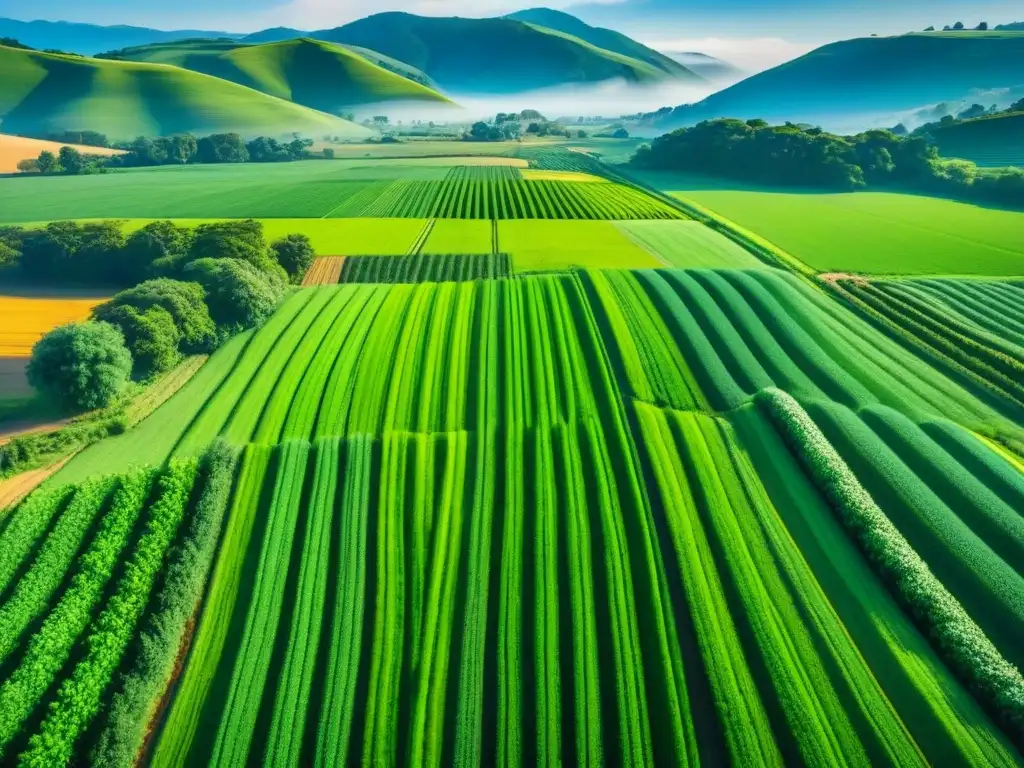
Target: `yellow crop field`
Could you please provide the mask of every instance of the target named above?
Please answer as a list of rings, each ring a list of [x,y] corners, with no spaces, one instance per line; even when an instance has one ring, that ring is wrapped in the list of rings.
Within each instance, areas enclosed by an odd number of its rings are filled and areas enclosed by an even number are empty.
[[[24,296],[0,295],[0,357],[14,358],[30,356],[33,345],[50,330],[64,324],[85,319],[94,307],[107,299],[101,296]]]

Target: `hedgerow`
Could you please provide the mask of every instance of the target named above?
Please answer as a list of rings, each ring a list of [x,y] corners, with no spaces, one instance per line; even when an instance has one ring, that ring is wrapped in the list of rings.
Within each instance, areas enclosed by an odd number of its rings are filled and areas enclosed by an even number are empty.
[[[794,399],[780,390],[768,389],[757,395],[756,400],[767,412],[795,450],[805,468],[836,511],[840,519],[895,595],[906,604],[945,660],[968,685],[1020,746],[1024,746],[1024,677],[1000,653],[955,598],[951,595],[877,505],[813,421]]]
[[[20,504],[15,511],[11,513],[0,537],[0,595],[6,593],[22,564],[29,556],[54,517],[61,510],[63,503],[73,495],[74,487],[62,486],[51,489],[42,489],[35,492]]]
[[[218,443],[203,457],[198,485],[201,490],[183,537],[171,550],[160,591],[156,597],[152,614],[136,639],[137,653],[130,669],[122,675],[110,703],[103,729],[91,754],[92,765],[117,768],[135,763],[159,700],[169,682],[190,621],[196,613],[210,570],[230,497],[238,456],[234,448]]]

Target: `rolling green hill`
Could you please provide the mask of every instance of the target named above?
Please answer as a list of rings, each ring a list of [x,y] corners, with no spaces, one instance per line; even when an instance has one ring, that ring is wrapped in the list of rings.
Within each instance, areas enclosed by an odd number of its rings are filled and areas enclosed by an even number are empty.
[[[108,55],[122,60],[166,64],[228,80],[285,100],[328,113],[337,113],[355,106],[390,101],[448,102],[447,98],[434,90],[386,69],[339,45],[306,38],[249,46],[228,40],[189,40],[122,50]]]
[[[236,84],[195,72],[159,64],[111,61],[50,54],[0,47],[0,129],[7,133],[36,135],[75,130],[95,130],[113,139],[130,139],[139,135],[167,135],[179,132],[205,133],[234,130],[245,135],[277,135],[294,131],[316,136],[325,133],[354,138],[370,135],[368,130],[335,117]]]
[[[973,161],[982,166],[998,167],[1011,165],[1024,167],[1024,112],[1015,112],[987,116],[970,120],[960,121],[951,125],[933,129],[931,133],[943,156],[964,158]]]
[[[695,79],[699,77],[679,62],[634,40],[623,34],[613,30],[591,26],[576,17],[566,13],[547,8],[533,8],[510,14],[505,17],[568,34],[599,48],[625,56],[648,64],[674,77],[686,79]]]
[[[716,117],[761,118],[771,121],[815,122],[839,131],[856,128],[859,121],[929,104],[962,99],[975,90],[1011,87],[1024,83],[1024,33],[1007,32],[914,34],[896,37],[855,39],[826,45],[806,55],[745,80],[715,94],[697,104],[681,107],[658,123],[660,128],[673,128]]]
[[[670,78],[669,74],[645,62],[597,47],[574,36],[510,19],[426,18],[405,13],[389,12],[374,15],[338,28],[309,33],[312,38],[368,48],[422,70],[446,90],[476,93],[506,93],[574,83],[597,82],[614,78],[640,83],[658,82]]]

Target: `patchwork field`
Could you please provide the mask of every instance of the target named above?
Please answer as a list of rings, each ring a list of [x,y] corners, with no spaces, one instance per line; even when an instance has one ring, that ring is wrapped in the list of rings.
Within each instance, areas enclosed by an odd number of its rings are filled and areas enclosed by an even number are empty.
[[[344,218],[349,217],[470,218],[663,219],[684,218],[677,210],[630,187],[614,184],[588,184],[573,180],[524,182],[517,167],[462,165],[456,157],[444,164],[408,160],[336,161],[143,168],[78,178],[54,176],[0,180],[0,223],[97,218]]]
[[[792,266],[770,268],[738,243],[635,188],[581,177],[594,163],[562,146],[534,171],[508,166],[429,166],[356,180],[319,179],[320,186],[363,185],[363,191],[318,218],[267,217],[267,236],[306,231],[321,257],[262,326],[231,338],[150,416],[80,452],[0,521],[0,761],[37,765],[452,765],[1021,766],[1024,751],[1024,282],[1011,279],[858,277],[849,266],[819,280]],[[866,197],[794,208],[767,194],[745,226],[814,265],[885,259],[867,247],[886,238]],[[991,270],[1012,239],[955,208],[961,252]],[[906,204],[885,262],[902,275],[923,267],[927,250],[896,250],[912,230],[924,241],[939,225]],[[631,197],[644,216],[586,221],[609,202],[592,191]],[[845,223],[827,251],[818,246],[826,209]],[[534,203],[560,218],[516,217]],[[771,232],[798,233],[784,245]]]
[[[662,265],[651,254],[638,246],[610,222],[520,221],[499,221],[498,226],[498,242],[500,251],[510,253],[515,271],[558,270],[578,266],[628,268],[656,267]]]
[[[567,275],[391,285],[377,282],[304,289],[291,296],[264,327],[218,351],[191,382],[137,429],[84,451],[12,514],[0,552],[17,564],[37,538],[48,555],[39,607],[0,614],[0,633],[21,658],[0,690],[3,753],[48,760],[134,753],[145,738],[149,710],[126,695],[113,673],[156,614],[122,607],[122,594],[139,607],[154,597],[184,629],[189,614],[174,610],[143,551],[158,559],[189,514],[185,488],[212,514],[221,543],[203,562],[211,577],[186,663],[153,745],[153,765],[407,761],[447,764],[464,754],[472,762],[602,759],[633,763],[764,762],[1017,765],[1006,711],[968,685],[969,676],[996,674],[926,638],[957,627],[916,623],[902,605],[947,590],[975,647],[1018,666],[1024,621],[1024,523],[1014,511],[1024,499],[1024,476],[977,433],[1015,453],[1024,445],[1021,426],[820,291],[778,270],[586,270]],[[889,539],[862,539],[814,468],[834,461],[864,487],[893,531]],[[72,599],[54,590],[75,560],[57,541],[82,541],[93,529],[118,560],[137,564],[146,578],[130,583],[105,570],[97,582],[72,581]],[[916,553],[901,568],[930,567],[928,579],[901,580],[865,554],[868,544]],[[224,448],[202,460],[217,437],[243,450],[238,468],[221,477]],[[78,635],[98,650],[80,660],[70,656]],[[57,626],[74,599],[93,609]],[[54,657],[29,675],[45,641]],[[128,520],[143,526],[138,544],[127,538]],[[156,472],[132,467],[142,461],[166,467]],[[82,688],[97,667],[102,684]],[[63,711],[87,712],[64,726]]]
[[[929,197],[891,193],[869,192],[823,194],[764,190],[670,174],[647,173],[637,175],[656,187],[699,204],[757,233],[820,272],[851,272],[867,274],[926,275],[967,275],[1008,277],[1024,275],[1024,214]]]
[[[634,221],[618,223],[617,227],[633,241],[669,266],[681,268],[738,268],[749,269],[766,267],[764,263],[740,246],[723,235],[695,221]]]

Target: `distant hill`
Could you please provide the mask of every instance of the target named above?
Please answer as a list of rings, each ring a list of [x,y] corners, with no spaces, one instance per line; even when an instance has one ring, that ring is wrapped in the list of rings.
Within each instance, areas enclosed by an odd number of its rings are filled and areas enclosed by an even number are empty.
[[[468,93],[508,93],[567,84],[595,82],[616,78],[638,83],[659,82],[670,78],[666,72],[642,61],[600,48],[568,34],[505,18],[479,19],[421,17],[397,11],[374,15],[335,29],[310,32],[312,38],[367,48],[406,63],[424,72],[446,90]]]
[[[13,38],[28,46],[38,49],[50,48],[85,55],[90,55],[114,49],[189,38],[206,38],[233,37],[227,32],[188,30],[167,31],[131,26],[104,26],[69,22],[33,21],[27,22],[4,18],[0,18],[0,36]]]
[[[309,36],[308,32],[286,27],[274,27],[243,36],[239,38],[239,42],[254,44],[273,42],[277,42]]]
[[[997,32],[998,31],[1024,31],[1024,22],[1016,22],[1008,24],[999,25],[995,28]]]
[[[505,18],[512,19],[569,34],[599,48],[644,62],[674,77],[685,79],[696,79],[694,73],[677,61],[626,36],[613,30],[591,26],[576,17],[566,13],[547,8],[535,8],[508,14]]]
[[[124,49],[103,56],[122,60],[172,65],[237,83],[273,96],[324,112],[337,114],[355,106],[393,101],[408,101],[450,103],[448,99],[434,90],[381,67],[349,49],[332,43],[304,38],[279,42],[250,45],[224,40],[189,40]]]
[[[742,78],[745,73],[739,68],[723,60],[698,52],[681,52],[667,54],[691,71],[712,82],[735,81]]]
[[[862,38],[827,45],[792,61],[746,79],[711,96],[698,104],[681,107],[658,121],[658,128],[673,128],[716,117],[762,118],[772,122],[787,121],[817,123],[843,130],[866,116],[888,114],[942,101],[957,101],[976,90],[1012,87],[1024,83],[1024,32],[972,32],[968,33],[931,33],[879,38]]]
[[[986,116],[969,120],[959,121],[951,125],[934,128],[929,131],[943,156],[963,158],[976,162],[979,166],[998,167],[1012,165],[1024,167],[1024,111]]]
[[[0,46],[0,132],[40,136],[71,130],[91,130],[106,134],[110,139],[125,140],[139,135],[154,136],[184,132],[201,133],[236,131],[246,136],[262,135],[275,136],[293,131],[316,137],[328,133],[349,138],[362,138],[371,132],[349,122],[230,82],[195,72],[158,64],[113,61],[48,54]]]

